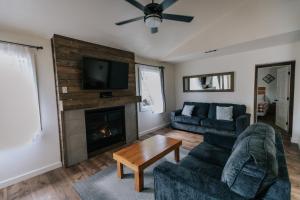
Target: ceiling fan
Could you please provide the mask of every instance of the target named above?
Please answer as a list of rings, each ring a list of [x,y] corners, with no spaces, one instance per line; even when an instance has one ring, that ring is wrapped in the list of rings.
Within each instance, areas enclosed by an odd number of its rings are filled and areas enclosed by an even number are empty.
[[[145,6],[144,6],[135,0],[126,0],[126,1],[134,6],[144,12],[144,16],[142,16],[127,20],[116,23],[116,25],[122,25],[143,19],[146,25],[146,26],[150,28],[152,34],[156,33],[158,32],[158,28],[164,19],[169,20],[171,20],[183,22],[188,22],[188,23],[192,21],[194,17],[190,16],[179,15],[171,14],[167,14],[163,13],[166,9],[173,5],[177,0],[165,0],[159,4],[154,2],[154,0],[151,1],[153,2],[149,4]]]

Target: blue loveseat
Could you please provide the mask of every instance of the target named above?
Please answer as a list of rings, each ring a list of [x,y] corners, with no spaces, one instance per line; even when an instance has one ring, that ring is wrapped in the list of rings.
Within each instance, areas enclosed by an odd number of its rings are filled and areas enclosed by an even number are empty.
[[[235,136],[239,135],[242,132],[249,126],[250,122],[250,114],[246,113],[246,107],[245,105],[218,103],[211,103],[189,102],[185,102],[183,106],[186,105],[193,105],[195,106],[192,113],[192,117],[181,115],[182,109],[171,112],[171,127],[175,129],[185,130],[191,132],[203,134],[207,132],[223,134]],[[216,107],[219,106],[226,107],[233,106],[233,121],[216,120]]]
[[[157,166],[153,171],[154,177],[155,200],[194,200],[198,199],[213,200],[237,200],[254,199],[277,200],[290,200],[291,187],[289,179],[282,141],[280,134],[275,132],[273,128],[265,124],[259,123],[251,126],[238,136],[236,140],[232,138],[223,143],[223,138],[217,139],[221,135],[212,133],[204,135],[204,142],[193,149],[186,157],[181,160],[179,164],[175,164],[168,162],[164,162]]]

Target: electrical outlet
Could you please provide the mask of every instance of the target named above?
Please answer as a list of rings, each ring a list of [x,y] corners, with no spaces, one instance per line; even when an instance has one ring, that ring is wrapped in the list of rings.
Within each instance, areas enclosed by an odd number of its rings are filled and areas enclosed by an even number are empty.
[[[68,88],[66,87],[62,87],[62,93],[68,93]]]

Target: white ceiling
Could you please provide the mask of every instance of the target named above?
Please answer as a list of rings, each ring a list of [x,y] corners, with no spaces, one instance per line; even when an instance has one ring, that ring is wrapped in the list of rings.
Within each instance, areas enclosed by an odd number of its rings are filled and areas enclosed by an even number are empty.
[[[115,22],[143,15],[142,12],[123,0],[0,0],[0,28],[8,30],[21,31],[50,39],[54,33],[135,52],[139,56],[172,62],[190,59],[190,55],[196,55],[208,50],[226,47],[290,32],[300,30],[300,0],[180,0],[164,12],[169,13],[196,16],[190,24],[165,20],[157,34],[151,34],[141,21],[122,26],[115,26]],[[145,5],[152,0],[138,0]]]

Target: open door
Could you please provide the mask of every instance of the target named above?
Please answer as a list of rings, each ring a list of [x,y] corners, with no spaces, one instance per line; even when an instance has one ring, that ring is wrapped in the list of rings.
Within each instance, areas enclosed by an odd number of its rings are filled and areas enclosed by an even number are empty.
[[[290,81],[289,79],[290,75],[290,68],[291,67],[287,66],[286,67],[278,68],[277,71],[277,88],[276,105],[276,125],[285,130],[288,131],[289,117],[289,99],[290,87],[289,89]]]
[[[256,65],[255,67],[254,104],[254,122],[261,122],[269,124],[278,130],[282,130],[282,133],[288,134],[291,136],[293,132],[293,118],[295,79],[295,61],[288,61],[286,62],[272,63]]]

